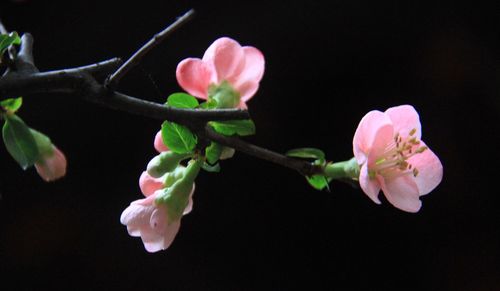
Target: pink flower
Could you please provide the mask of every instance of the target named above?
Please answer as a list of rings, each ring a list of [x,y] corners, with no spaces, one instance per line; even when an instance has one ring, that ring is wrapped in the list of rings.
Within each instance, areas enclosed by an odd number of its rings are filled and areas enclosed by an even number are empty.
[[[257,91],[264,72],[264,67],[265,63],[263,54],[257,49],[253,47],[247,46],[242,47],[239,43],[232,39],[224,37],[216,40],[206,51],[202,59],[194,58],[189,58],[180,62],[177,67],[176,74],[178,82],[182,88],[192,95],[204,99],[208,99],[209,95],[209,89],[221,85],[225,80],[240,95],[240,101],[237,107],[246,108],[245,102],[249,100]]]
[[[148,196],[144,199],[133,201],[123,212],[120,219],[121,223],[127,226],[128,234],[134,237],[141,237],[143,243],[145,248],[148,252],[155,252],[166,249],[170,246],[178,232],[180,227],[180,219],[171,222],[168,215],[168,210],[166,204],[157,204],[155,201],[158,195],[162,195],[164,191],[160,190]],[[193,203],[192,198],[194,191],[194,183],[190,195],[189,202],[183,213],[185,215],[191,211]]]
[[[393,107],[384,112],[372,111],[365,115],[358,126],[353,140],[354,156],[361,167],[359,181],[362,190],[377,204],[381,203],[377,196],[381,189],[388,201],[396,207],[407,212],[417,212],[421,207],[421,201],[418,197],[429,193],[441,182],[443,170],[440,160],[421,140],[421,126],[418,114],[412,106],[408,105]]]
[[[161,153],[169,150],[167,146],[164,143],[162,137],[161,130],[159,130],[155,136],[154,142],[154,146],[157,151]]]
[[[39,161],[35,163],[35,167],[38,173],[44,180],[48,182],[56,180],[64,176],[66,172],[67,161],[64,155],[57,147],[53,146],[53,151],[50,153],[46,153],[41,156]]]

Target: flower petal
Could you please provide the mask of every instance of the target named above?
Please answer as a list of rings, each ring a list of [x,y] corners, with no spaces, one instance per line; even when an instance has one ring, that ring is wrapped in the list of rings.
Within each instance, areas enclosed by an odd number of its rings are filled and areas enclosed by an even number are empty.
[[[443,174],[443,167],[438,157],[428,148],[428,149],[419,154],[417,154],[410,158],[408,161],[414,168],[418,169],[418,173],[415,179],[420,195],[424,195],[427,194],[440,184]],[[421,141],[420,145],[425,147],[425,143]]]
[[[141,233],[141,238],[143,242],[145,249],[149,252],[155,252],[167,249],[171,245],[177,234],[180,228],[180,220],[167,225],[162,234],[157,233],[154,229],[149,228]]]
[[[158,178],[155,178],[151,176],[146,172],[148,171],[144,171],[141,175],[139,181],[139,185],[142,193],[147,197],[151,195],[156,191],[160,189],[164,188],[163,179],[162,177]]]
[[[150,215],[154,209],[154,206],[145,206],[138,203],[133,203],[139,201],[137,200],[130,204],[122,213],[120,218],[120,222],[125,226],[126,224],[129,235],[136,237],[141,236],[141,229],[148,227]]]
[[[417,139],[421,139],[421,125],[419,115],[412,105],[402,105],[401,106],[393,107],[386,110],[385,113],[388,115],[394,126],[394,132],[398,133],[404,137],[408,136],[411,130],[416,129],[416,133],[414,135]]]
[[[244,51],[240,44],[231,38],[224,37],[218,39],[213,43],[210,46],[206,51],[203,57],[202,61],[212,64],[217,74],[216,84],[224,80],[229,80],[235,76],[239,75],[245,64],[245,56]]]
[[[161,130],[160,130],[156,133],[154,141],[154,147],[159,153],[164,152],[169,150],[167,146],[164,143],[162,137]]]
[[[245,102],[251,98],[254,95],[258,88],[259,83],[263,76],[264,72],[265,64],[265,60],[263,54],[256,48],[247,46],[242,48],[245,54],[245,66],[239,75],[232,80],[228,80],[234,84],[235,89],[240,92],[241,98]]]
[[[176,74],[177,80],[180,86],[190,94],[203,99],[207,99],[208,89],[209,85],[214,82],[216,77],[214,68],[208,63],[196,58],[187,58],[179,63],[176,70]]]
[[[245,104],[244,103],[253,97],[257,91],[259,87],[259,83],[254,81],[249,81],[238,85],[239,86],[234,88],[240,95],[241,103]],[[239,108],[244,109],[240,104]]]
[[[188,214],[192,211],[193,205],[193,199],[192,197],[194,193],[195,189],[195,185],[193,182],[193,186],[191,192],[189,196],[188,204],[184,210],[183,215],[187,215]]]
[[[387,180],[381,179],[381,187],[388,201],[394,206],[404,211],[410,212],[414,213],[419,211],[421,207],[422,203],[419,198],[419,190],[412,176],[407,175],[405,176],[400,176],[391,180]]]
[[[358,126],[355,133],[353,140],[353,151],[357,161],[359,165],[365,163],[366,159],[372,148],[374,139],[378,133],[379,129],[383,127],[392,126],[391,122],[387,115],[379,111],[375,110],[369,112],[363,117]]]
[[[371,180],[369,177],[367,164],[364,164],[361,168],[360,172],[359,183],[364,193],[373,201],[377,204],[381,204],[381,203],[378,197],[380,191],[380,187],[377,179]]]

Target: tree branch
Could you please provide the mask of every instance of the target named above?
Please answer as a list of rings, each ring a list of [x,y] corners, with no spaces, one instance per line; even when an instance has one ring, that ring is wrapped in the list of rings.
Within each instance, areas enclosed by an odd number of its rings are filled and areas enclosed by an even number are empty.
[[[165,39],[173,32],[191,19],[194,15],[194,11],[195,10],[191,9],[182,16],[178,18],[175,22],[159,33],[157,34],[145,44],[136,52],[119,68],[105,81],[105,87],[114,90],[120,79],[131,69],[136,66],[149,51],[159,44]]]
[[[322,168],[306,161],[292,158],[283,155],[255,145],[246,142],[237,138],[221,135],[214,131],[208,124],[203,130],[197,131],[197,134],[204,138],[214,141],[260,159],[266,160],[273,163],[298,171],[301,175],[310,176],[324,172]]]

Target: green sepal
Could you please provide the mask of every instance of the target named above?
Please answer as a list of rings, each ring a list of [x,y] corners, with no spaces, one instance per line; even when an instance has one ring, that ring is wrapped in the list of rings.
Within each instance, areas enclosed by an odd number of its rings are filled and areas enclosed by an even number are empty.
[[[205,155],[207,160],[209,164],[215,164],[219,159],[221,155],[223,150],[223,146],[215,142],[211,142],[211,143],[205,150]]]
[[[169,96],[166,104],[171,107],[189,109],[193,109],[199,106],[199,102],[198,101],[195,97],[185,93],[180,92],[182,93],[174,93]]]
[[[52,155],[54,151],[54,147],[49,137],[42,133],[34,129],[30,128],[30,131],[32,135],[35,140],[39,153],[40,156],[52,156]]]
[[[209,99],[209,100],[200,104],[199,107],[202,109],[215,109],[219,106],[217,106],[217,101],[213,99]]]
[[[36,141],[31,132],[29,127],[24,123],[22,119],[15,115],[6,114],[4,115],[5,121],[2,131],[2,137],[8,152],[24,170],[33,165],[37,160],[39,156],[39,150]]]
[[[208,172],[213,173],[219,173],[221,169],[220,164],[218,163],[211,165],[207,163],[203,163],[201,167],[202,167],[202,169]]]
[[[172,186],[164,189],[162,194],[158,196],[155,200],[155,204],[165,204],[167,208],[167,213],[169,221],[173,222],[179,220],[182,216],[185,209],[189,202],[189,196],[191,192],[194,185],[194,181],[198,174],[200,169],[203,162],[199,161],[192,160],[184,170],[184,174],[181,178],[174,182]]]
[[[17,97],[19,98],[11,98],[0,101],[0,106],[6,111],[10,114],[14,114],[22,105],[23,101],[22,97]]]
[[[328,186],[329,181],[328,180],[325,176],[321,175],[312,175],[314,176],[306,177],[306,178],[309,184],[314,188],[318,190],[322,190],[326,188],[329,192],[329,184]]]
[[[150,176],[157,178],[162,176],[166,173],[174,171],[179,165],[181,161],[190,157],[190,154],[178,154],[172,151],[167,151],[161,153],[155,157],[148,163],[147,167],[147,171]]]
[[[298,149],[293,149],[286,152],[286,155],[290,157],[302,158],[311,159],[316,159],[320,161],[321,164],[325,159],[325,155],[323,151],[319,149],[315,148],[296,148]]]
[[[246,136],[255,134],[256,128],[254,122],[250,119],[246,120],[241,120],[217,121],[212,121],[208,124],[217,132],[224,135],[229,136],[235,135]]]
[[[227,81],[223,81],[222,83],[217,86],[213,85],[209,87],[208,93],[208,100],[215,100],[217,104],[217,108],[237,108],[240,103],[240,94],[236,91],[233,88]]]
[[[14,45],[19,45],[21,42],[21,40],[17,32],[11,32],[9,35],[5,34],[1,34],[0,37],[0,57],[6,51],[9,46]]]
[[[197,137],[186,127],[169,121],[165,121],[162,125],[161,131],[164,144],[172,151],[179,154],[184,154],[193,152],[196,146],[197,142]]]

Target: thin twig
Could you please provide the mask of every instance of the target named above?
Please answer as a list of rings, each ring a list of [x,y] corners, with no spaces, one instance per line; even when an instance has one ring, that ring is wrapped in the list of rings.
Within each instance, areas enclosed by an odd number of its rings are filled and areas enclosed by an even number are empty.
[[[136,66],[149,51],[160,43],[173,32],[191,19],[194,15],[194,11],[195,10],[191,9],[179,18],[173,23],[165,29],[156,35],[145,44],[135,53],[119,68],[106,80],[105,85],[108,89],[114,90],[120,79],[131,69]]]
[[[202,137],[219,143],[260,159],[266,160],[285,167],[298,171],[301,175],[310,176],[316,174],[323,173],[321,167],[312,164],[306,161],[292,158],[283,155],[249,143],[237,138],[221,135],[214,131],[208,124],[202,131],[196,132]]]

